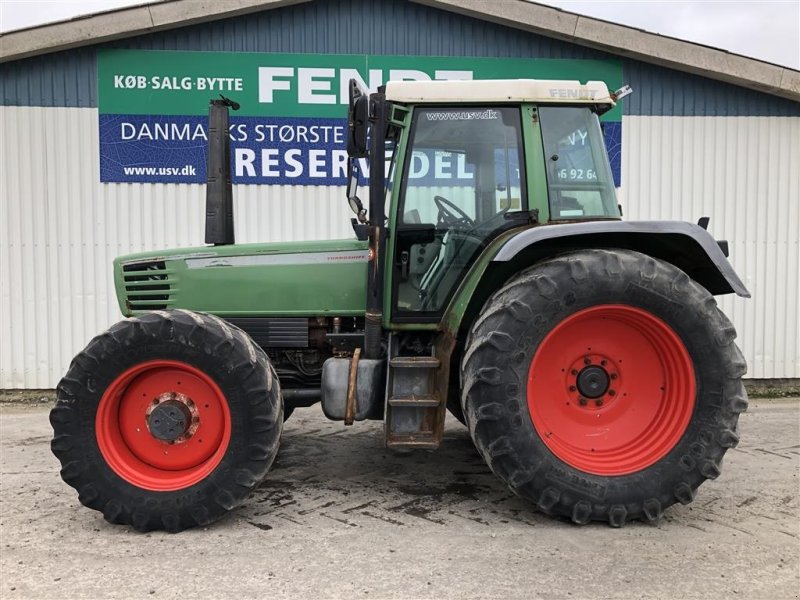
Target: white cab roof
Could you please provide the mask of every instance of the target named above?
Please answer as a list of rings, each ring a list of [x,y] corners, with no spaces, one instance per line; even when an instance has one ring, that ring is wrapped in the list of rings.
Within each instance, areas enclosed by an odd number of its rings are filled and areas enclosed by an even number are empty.
[[[615,104],[605,83],[601,81],[588,81],[585,85],[578,81],[558,80],[510,79],[506,80],[462,80],[432,81],[391,81],[386,84],[386,98],[391,101],[413,103],[457,103],[461,102],[490,103],[514,103],[523,102],[546,103],[591,104]]]

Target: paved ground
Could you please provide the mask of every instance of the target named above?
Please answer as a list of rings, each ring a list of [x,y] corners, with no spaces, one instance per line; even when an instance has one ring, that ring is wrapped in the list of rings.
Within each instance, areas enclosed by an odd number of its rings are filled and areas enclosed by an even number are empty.
[[[75,492],[59,479],[56,459],[49,452],[50,431],[46,406],[0,406],[0,598],[130,598],[223,597],[514,598],[797,598],[800,593],[800,401],[754,401],[741,421],[742,445],[727,455],[723,477],[702,487],[695,504],[672,507],[658,526],[633,523],[620,530],[598,525],[579,527],[534,513],[494,478],[472,447],[467,432],[455,422],[450,423],[442,451],[398,455],[381,448],[381,424],[357,424],[351,429],[324,420],[317,408],[297,411],[286,427],[281,452],[270,477],[243,508],[209,528],[178,534],[138,534],[127,528],[107,524],[100,514],[79,506]]]

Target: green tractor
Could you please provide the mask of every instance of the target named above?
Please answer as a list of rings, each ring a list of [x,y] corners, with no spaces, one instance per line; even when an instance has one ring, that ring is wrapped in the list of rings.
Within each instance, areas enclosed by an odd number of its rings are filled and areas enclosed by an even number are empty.
[[[629,88],[611,94],[602,81],[393,81],[369,95],[351,80],[347,136],[349,180],[346,196],[354,212],[352,240],[234,245],[228,140],[228,99],[211,101],[206,246],[122,256],[114,261],[115,284],[123,320],[92,340],[74,359],[60,384],[50,418],[63,479],[78,491],[81,503],[135,529],[177,531],[211,522],[240,505],[265,477],[278,451],[283,424],[295,408],[320,403],[326,416],[349,425],[364,419],[383,420],[386,447],[434,450],[441,444],[447,410],[468,427],[476,448],[497,476],[540,511],[582,524],[600,520],[617,527],[632,519],[657,520],[671,503],[691,503],[700,484],[719,475],[724,453],[738,443],[737,420],[748,404],[741,379],[747,366],[734,341],[735,329],[718,308],[713,295],[748,292],[727,261],[727,243],[710,237],[707,217],[698,222],[622,222],[599,119]],[[370,167],[368,211],[357,196],[365,165]]]

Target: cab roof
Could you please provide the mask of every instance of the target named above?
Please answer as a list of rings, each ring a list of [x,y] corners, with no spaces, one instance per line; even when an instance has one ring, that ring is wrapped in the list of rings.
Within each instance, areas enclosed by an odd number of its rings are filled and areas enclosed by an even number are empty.
[[[605,83],[601,81],[589,81],[585,84],[571,80],[506,79],[502,80],[393,81],[386,83],[386,98],[391,101],[410,103],[516,103],[522,102],[545,103],[560,103],[615,106],[614,102]]]

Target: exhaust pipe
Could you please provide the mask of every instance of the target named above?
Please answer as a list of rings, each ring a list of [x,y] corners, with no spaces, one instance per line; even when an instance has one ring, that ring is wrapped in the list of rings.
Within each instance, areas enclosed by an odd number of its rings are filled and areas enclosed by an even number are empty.
[[[228,245],[234,243],[233,204],[230,164],[229,109],[238,110],[239,104],[221,95],[221,99],[210,100],[208,130],[207,180],[206,204],[205,243],[216,245]]]

